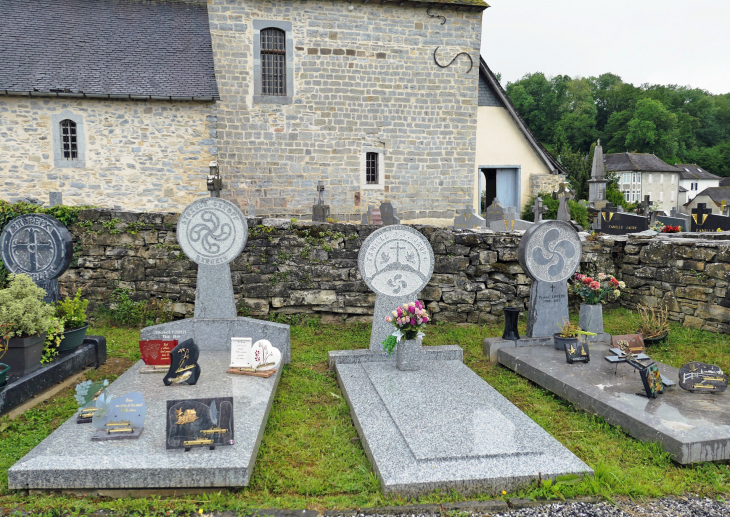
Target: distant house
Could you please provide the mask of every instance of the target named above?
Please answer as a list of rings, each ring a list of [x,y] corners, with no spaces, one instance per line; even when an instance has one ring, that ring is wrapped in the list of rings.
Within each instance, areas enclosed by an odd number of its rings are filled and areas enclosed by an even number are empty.
[[[653,154],[631,153],[605,154],[604,159],[605,169],[619,174],[619,188],[624,194],[625,199],[630,202],[641,201],[648,194],[652,203],[658,203],[660,209],[668,213],[673,208],[679,209],[679,181],[681,169],[668,164]]]
[[[726,206],[730,205],[730,186],[726,187],[719,187],[707,188],[699,193],[690,201],[684,205],[684,213],[691,213],[692,209],[696,208],[698,203],[704,203],[707,208],[711,209],[713,214],[722,214],[723,201]]]
[[[680,169],[680,179],[679,184],[687,189],[687,195],[686,202],[691,201],[699,192],[703,191],[707,188],[719,187],[721,178],[704,170],[695,164],[675,164],[676,167]]]
[[[519,115],[495,76],[484,61],[480,58],[476,150],[476,207],[482,192],[486,191],[487,205],[497,196],[503,206],[515,206],[520,210],[528,201],[530,196],[542,192],[550,192],[557,189],[560,182],[565,179],[567,173],[560,163],[544,148],[531,132],[524,121]]]

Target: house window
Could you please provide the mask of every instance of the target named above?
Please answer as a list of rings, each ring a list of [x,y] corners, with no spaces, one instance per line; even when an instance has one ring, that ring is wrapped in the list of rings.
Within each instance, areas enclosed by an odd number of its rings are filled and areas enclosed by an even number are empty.
[[[361,189],[368,190],[384,190],[385,169],[384,162],[385,151],[380,148],[365,148],[361,156]]]
[[[294,53],[291,22],[271,20],[253,20],[254,38],[253,42],[254,52],[253,69],[254,91],[253,103],[288,104],[293,103],[294,83],[293,59]]]
[[[676,193],[675,191],[671,191],[671,195],[670,198],[671,202],[674,202],[676,198]]]
[[[378,176],[379,178],[378,169],[378,159],[379,155],[375,152],[366,152],[366,184],[370,185],[374,185],[378,184]]]
[[[76,123],[69,119],[64,119],[61,123],[61,142],[63,158],[67,160],[76,160],[78,157],[78,147]]]
[[[663,191],[660,191],[659,194],[659,201],[663,202]]]
[[[671,174],[671,184],[674,184],[675,182],[675,175],[673,174]]]
[[[649,174],[647,178],[648,178],[648,179],[647,183],[651,184],[652,182],[653,175]]]
[[[75,113],[69,110],[64,110],[59,113],[55,113],[51,114],[51,128],[53,147],[53,155],[54,167],[59,168],[85,168],[85,132],[83,116]]]
[[[262,95],[282,96],[286,96],[286,61],[285,32],[279,29],[273,28],[268,28],[260,32],[261,44],[260,56],[261,60],[262,86]]]

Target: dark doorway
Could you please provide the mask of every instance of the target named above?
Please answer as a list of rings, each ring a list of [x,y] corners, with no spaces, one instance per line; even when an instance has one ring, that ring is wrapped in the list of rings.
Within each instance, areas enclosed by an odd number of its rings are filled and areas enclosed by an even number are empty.
[[[496,181],[497,173],[497,169],[489,168],[491,169],[481,169],[482,174],[484,175],[483,192],[486,191],[486,196],[482,197],[482,212],[486,211],[487,206],[489,206],[497,195],[497,186]]]

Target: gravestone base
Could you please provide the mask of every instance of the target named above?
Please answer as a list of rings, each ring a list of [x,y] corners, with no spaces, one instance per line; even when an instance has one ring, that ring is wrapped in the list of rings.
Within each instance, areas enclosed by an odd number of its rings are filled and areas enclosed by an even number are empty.
[[[496,362],[497,358],[498,350],[502,348],[517,347],[542,346],[554,346],[554,341],[553,337],[546,337],[530,338],[526,337],[515,340],[506,340],[500,337],[496,337],[492,338],[485,338],[483,341],[483,349],[484,355],[488,357],[491,362]]]
[[[659,442],[677,463],[684,464],[708,461],[725,461],[730,459],[730,399],[727,394],[693,394],[675,387],[666,389],[654,399],[647,399],[638,370],[625,363],[612,364],[602,358],[612,355],[608,346],[589,344],[591,361],[586,363],[567,364],[564,352],[547,347],[517,348],[504,348],[498,351],[499,363],[591,414],[596,414],[638,440],[646,442]],[[676,381],[680,372],[675,368],[656,361],[662,376]]]
[[[549,479],[568,473],[592,473],[590,468],[461,362],[461,358],[437,359],[440,354],[453,354],[459,347],[430,347],[426,346],[419,370],[406,372],[397,370],[395,359],[367,351],[330,352],[330,356],[365,451],[379,479],[384,493],[417,496],[437,490],[457,490],[463,495],[486,492],[499,493],[503,490],[511,491],[538,478]],[[358,362],[348,362],[357,354]]]
[[[196,385],[163,386],[160,376],[138,374],[144,364],[141,360],[109,386],[106,392],[119,395],[137,390],[143,394],[147,409],[144,431],[138,439],[101,442],[91,442],[94,429],[90,424],[78,425],[75,414],[29,453],[8,470],[9,489],[108,489],[242,487],[248,485],[282,370],[268,379],[225,374],[230,362],[230,351],[200,350],[201,375]],[[233,445],[210,450],[206,447],[185,452],[181,449],[166,449],[166,400],[233,397],[236,437]]]

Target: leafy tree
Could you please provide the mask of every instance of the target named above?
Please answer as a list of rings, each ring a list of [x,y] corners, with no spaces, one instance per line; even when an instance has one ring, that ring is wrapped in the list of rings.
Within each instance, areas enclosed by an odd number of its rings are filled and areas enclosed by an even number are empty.
[[[661,102],[646,98],[637,102],[636,109],[632,118],[627,124],[628,130],[625,142],[627,147],[637,152],[652,153],[663,159],[671,159],[676,156],[678,148],[677,116],[666,109]]]

